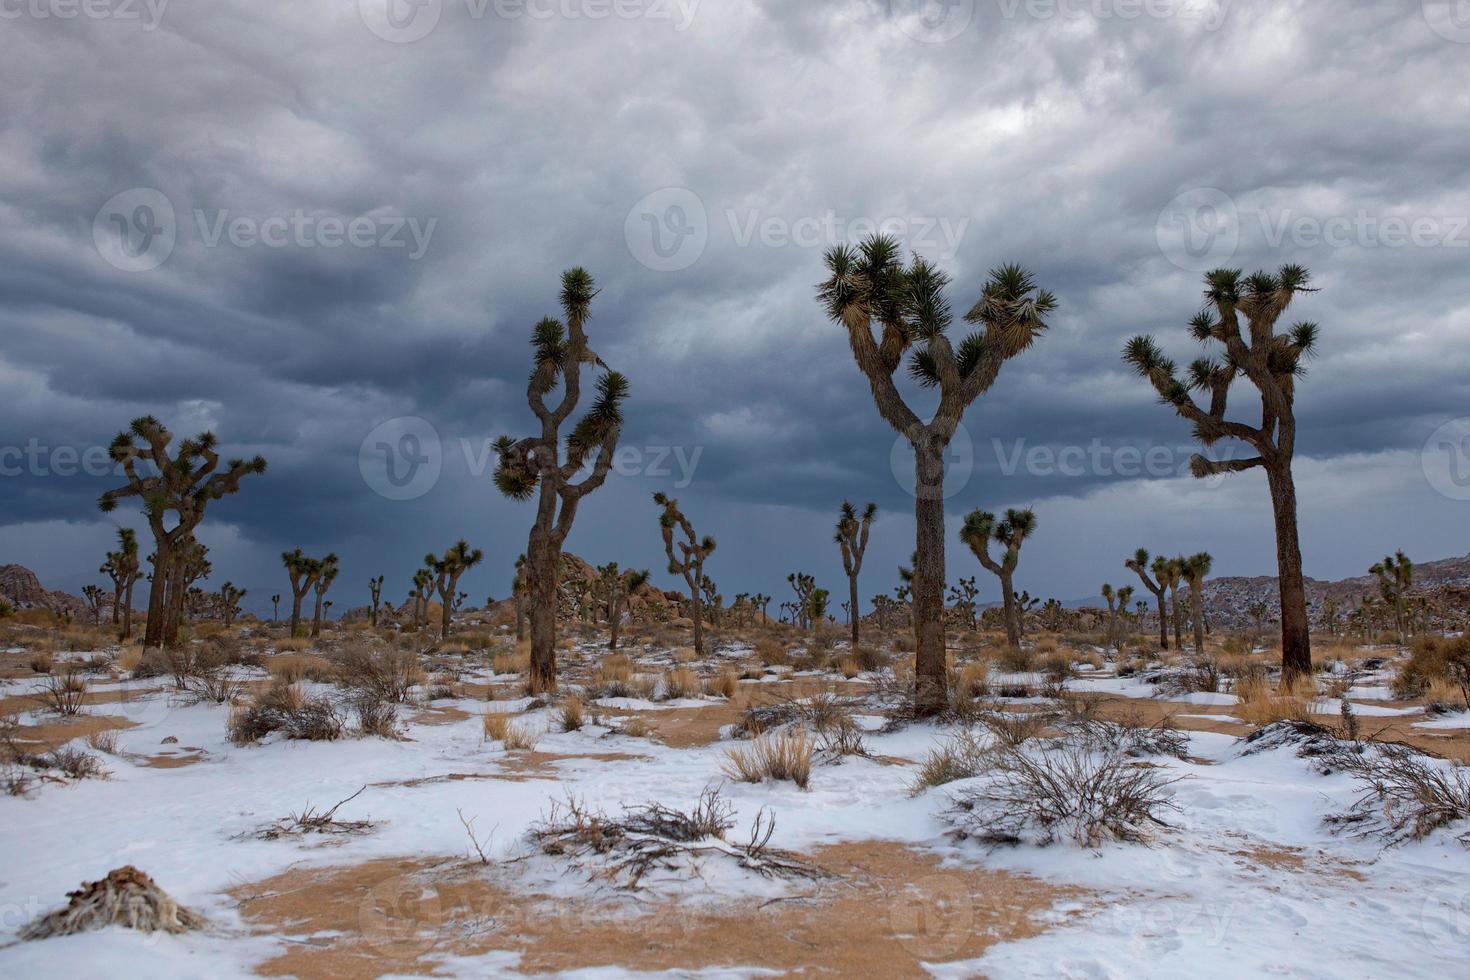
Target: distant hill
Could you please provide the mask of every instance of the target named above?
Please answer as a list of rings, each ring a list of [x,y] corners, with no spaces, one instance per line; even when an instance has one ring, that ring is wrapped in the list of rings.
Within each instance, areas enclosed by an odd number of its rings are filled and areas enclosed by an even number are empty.
[[[47,609],[53,612],[70,616],[74,620],[80,622],[89,620],[86,602],[79,597],[63,592],[45,590],[35,573],[20,564],[0,565],[0,597],[17,609]],[[109,594],[107,610],[110,616],[111,603]]]

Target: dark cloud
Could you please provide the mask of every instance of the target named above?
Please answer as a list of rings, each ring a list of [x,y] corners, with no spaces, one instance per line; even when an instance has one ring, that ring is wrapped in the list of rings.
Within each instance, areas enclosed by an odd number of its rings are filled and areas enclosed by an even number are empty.
[[[269,592],[276,550],[297,545],[341,550],[361,572],[406,576],[423,552],[469,534],[492,556],[471,591],[503,591],[530,515],[493,494],[483,464],[486,439],[527,428],[523,389],[530,325],[555,309],[558,272],[579,263],[598,276],[593,345],[634,384],[625,441],[632,463],[584,507],[571,547],[661,571],[648,493],[671,489],[720,540],[726,590],[773,590],[798,565],[835,576],[829,524],[843,496],[881,504],[872,591],[910,551],[902,446],[877,416],[841,335],[812,301],[825,247],[885,222],[953,274],[953,305],[965,309],[993,265],[1024,262],[1063,302],[1051,330],[966,417],[973,455],[950,513],[1035,502],[1044,516],[1026,587],[1067,596],[1095,593],[1096,564],[1137,546],[1216,549],[1221,572],[1269,572],[1273,558],[1263,490],[1249,475],[1220,488],[1170,478],[1191,452],[1187,431],[1117,359],[1128,335],[1150,331],[1181,361],[1195,356],[1184,325],[1200,303],[1198,272],[1175,265],[1156,234],[1162,210],[1182,191],[1218,188],[1240,234],[1222,260],[1248,268],[1307,263],[1322,288],[1293,312],[1323,324],[1323,351],[1301,389],[1301,453],[1340,514],[1375,514],[1359,554],[1303,508],[1309,572],[1346,575],[1378,551],[1421,537],[1436,555],[1463,517],[1414,474],[1425,437],[1466,405],[1470,164],[1464,153],[1470,47],[1437,34],[1417,4],[1178,0],[1171,16],[1117,16],[1135,4],[955,3],[966,23],[918,24],[908,2],[651,3],[635,18],[496,16],[496,4],[443,0],[433,32],[408,45],[376,37],[354,3],[171,2],[158,22],[28,17],[7,22],[0,53],[10,70],[0,106],[0,384],[6,394],[0,445],[101,446],[131,415],[158,413],[183,433],[213,426],[229,446],[271,458],[271,474],[217,508],[223,571]],[[0,479],[1,554],[80,580],[94,559],[42,547],[56,520],[85,555],[100,532],[92,503],[108,479],[29,471]],[[361,443],[382,421],[423,416],[446,447],[440,484],[417,501],[392,502],[372,492],[358,467]],[[101,205],[133,188],[155,188],[172,206],[176,245],[158,269],[128,272],[107,264],[93,240]],[[624,237],[634,203],[668,187],[696,201],[704,250],[673,272],[648,268],[648,243]],[[1393,220],[1425,223],[1419,244],[1385,244]],[[332,244],[352,220],[367,221],[365,244]],[[279,247],[254,240],[274,222],[291,230]],[[1126,461],[1153,448],[1164,462],[1139,473]],[[1199,507],[1221,512],[1201,532]]]

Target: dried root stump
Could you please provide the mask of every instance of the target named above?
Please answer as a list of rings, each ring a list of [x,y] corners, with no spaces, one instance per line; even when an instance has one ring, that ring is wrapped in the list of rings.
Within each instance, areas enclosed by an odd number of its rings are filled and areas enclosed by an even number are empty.
[[[118,925],[149,933],[159,930],[174,934],[201,929],[207,924],[203,917],[179,904],[159,887],[148,875],[129,865],[111,871],[102,880],[83,883],[79,889],[68,894],[69,904],[28,924],[19,934],[23,940],[33,940],[78,933]]]

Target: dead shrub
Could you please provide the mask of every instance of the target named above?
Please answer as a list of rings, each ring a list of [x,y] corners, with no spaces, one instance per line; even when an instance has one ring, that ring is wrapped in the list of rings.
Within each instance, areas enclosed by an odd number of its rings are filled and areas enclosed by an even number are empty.
[[[719,674],[706,679],[703,685],[703,691],[706,696],[722,697],[728,700],[734,700],[739,690],[739,678],[737,673],[732,670],[727,670]]]
[[[837,668],[844,678],[850,680],[858,676],[861,670],[858,662],[856,656],[845,656],[838,659],[837,664]]]
[[[749,747],[739,747],[729,750],[722,770],[734,780],[751,783],[758,783],[768,780],[793,782],[801,789],[807,789],[811,771],[813,747],[804,732],[796,731],[760,736]]]
[[[1411,699],[1426,696],[1436,681],[1457,686],[1460,692],[1458,700],[1470,707],[1470,634],[1452,638],[1425,636],[1418,637],[1411,644],[1409,658],[1399,668],[1392,683],[1392,690],[1396,698]]]
[[[353,647],[338,653],[334,658],[338,683],[350,691],[366,692],[382,700],[397,703],[413,703],[413,689],[424,682],[425,676],[417,652],[387,648],[375,650],[365,647]]]
[[[486,712],[482,717],[482,727],[485,740],[505,741],[511,719],[506,713],[498,712]]]
[[[859,669],[864,672],[876,672],[889,665],[890,658],[881,651],[871,646],[859,645],[852,655],[856,659]]]
[[[789,665],[791,661],[790,656],[783,645],[773,637],[764,636],[757,639],[755,646],[755,655],[764,666],[782,666]]]
[[[910,790],[911,795],[918,796],[927,789],[978,776],[984,771],[992,748],[971,729],[965,728],[956,731],[949,739],[932,749],[920,767]]]
[[[568,695],[562,702],[558,710],[558,721],[562,732],[572,732],[581,730],[586,722],[583,701],[574,695]]]
[[[101,778],[107,774],[98,757],[76,747],[60,747],[39,757],[44,768],[57,770],[67,777],[76,780],[88,778]]]
[[[87,683],[78,671],[71,670],[61,674],[50,674],[34,691],[33,697],[41,704],[44,710],[67,716],[73,716],[81,713],[84,705],[87,692]]]
[[[344,726],[343,720],[330,700],[325,697],[309,697],[296,685],[276,683],[255,696],[251,703],[232,710],[227,727],[227,736],[232,743],[239,745],[252,744],[272,733],[280,732],[284,738],[296,740],[327,741],[340,739]]]
[[[350,693],[347,699],[347,704],[355,716],[357,730],[360,736],[375,736],[395,740],[401,739],[403,734],[399,727],[398,718],[398,704],[380,697],[372,691],[359,690]]]
[[[1064,839],[1084,847],[1096,847],[1109,840],[1136,842],[1147,840],[1149,827],[1164,825],[1156,812],[1174,807],[1168,787],[1178,779],[1169,778],[1154,766],[1137,763],[1118,753],[1094,753],[1070,744],[1044,751],[999,746],[990,756],[986,780],[960,791],[949,814],[962,838],[973,838],[989,845],[1018,844],[1029,841],[1043,846]]]
[[[1315,682],[1308,678],[1299,678],[1291,690],[1280,692],[1273,691],[1269,681],[1263,674],[1253,674],[1241,679],[1236,685],[1235,693],[1238,699],[1237,712],[1245,722],[1259,726],[1285,720],[1308,722],[1312,721],[1311,700],[1315,695]]]
[[[52,669],[54,661],[52,654],[46,652],[34,653],[29,659],[28,665],[33,672],[40,674],[49,674]]]
[[[1337,766],[1364,784],[1362,795],[1345,811],[1328,817],[1328,823],[1342,829],[1350,829],[1359,836],[1374,836],[1392,845],[1425,838],[1435,831],[1470,818],[1470,782],[1464,768],[1436,765],[1410,746],[1377,743],[1369,751],[1340,753]],[[1463,843],[1470,843],[1470,832],[1457,838]]]
[[[538,734],[529,723],[514,723],[508,725],[503,738],[501,740],[506,750],[534,750],[538,740]]]
[[[688,697],[697,692],[699,685],[697,676],[688,668],[680,667],[669,670],[664,674],[662,688],[662,696],[664,700],[678,700]]]
[[[1007,646],[999,651],[998,660],[1005,671],[1012,673],[1026,673],[1032,669],[1033,657],[1033,652],[1026,648],[1018,646]]]
[[[114,756],[117,752],[117,734],[115,730],[108,729],[91,732],[87,737],[87,744],[95,750]]]

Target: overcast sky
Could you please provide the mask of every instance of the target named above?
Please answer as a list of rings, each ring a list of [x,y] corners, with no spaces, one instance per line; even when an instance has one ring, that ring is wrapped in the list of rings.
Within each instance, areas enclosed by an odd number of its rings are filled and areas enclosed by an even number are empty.
[[[0,0],[0,562],[20,562],[73,592],[92,580],[118,521],[142,526],[131,509],[100,516],[94,498],[114,482],[95,455],[132,416],[154,413],[182,435],[212,428],[229,454],[268,456],[272,470],[211,509],[204,530],[216,576],[250,587],[252,608],[285,586],[278,553],[296,547],[344,556],[337,608],[366,602],[366,579],[383,572],[397,601],[423,554],[465,536],[488,558],[464,583],[476,602],[505,595],[532,509],[500,498],[490,481],[489,439],[532,431],[524,394],[530,327],[555,309],[560,271],[582,264],[599,282],[589,334],[596,352],[632,381],[617,475],[585,502],[567,547],[592,561],[651,567],[666,586],[652,491],[674,493],[698,529],[721,542],[707,568],[726,594],[758,590],[785,598],[787,572],[809,570],[836,593],[842,576],[831,528],[843,497],[880,506],[862,596],[890,589],[914,544],[909,463],[875,410],[843,336],[813,301],[824,248],[882,227],[953,274],[952,303],[966,310],[992,266],[1019,261],[1061,300],[1049,332],[967,414],[948,475],[953,529],[969,509],[1034,505],[1040,529],[1023,556],[1016,587],[1069,599],[1130,580],[1120,562],[1134,550],[1214,553],[1216,574],[1275,574],[1269,498],[1260,471],[1205,484],[1186,477],[1190,433],[1118,359],[1127,336],[1149,331],[1181,362],[1198,355],[1186,331],[1207,267],[1309,265],[1319,287],[1287,316],[1321,323],[1323,351],[1300,388],[1298,477],[1307,574],[1353,576],[1395,547],[1423,560],[1470,552],[1470,211],[1470,12],[1448,0],[950,0],[313,0]],[[950,533],[949,576],[978,575],[986,599],[999,590]]]

